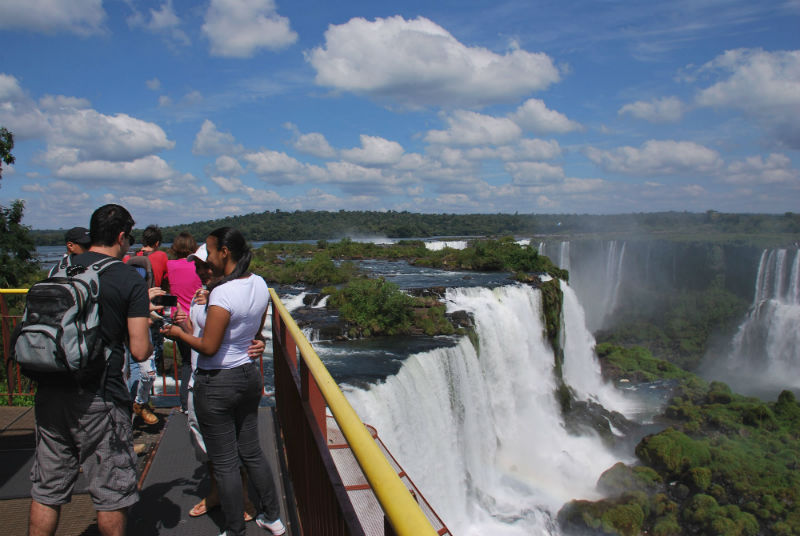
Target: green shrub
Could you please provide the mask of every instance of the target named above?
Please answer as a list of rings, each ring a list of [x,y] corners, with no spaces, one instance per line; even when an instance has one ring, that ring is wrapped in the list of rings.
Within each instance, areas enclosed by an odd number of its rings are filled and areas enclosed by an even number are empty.
[[[368,336],[380,334],[392,335],[409,333],[413,324],[414,299],[398,289],[396,284],[381,279],[360,278],[352,281],[344,287],[331,293],[327,306],[338,308],[340,317],[351,326],[350,331],[351,336]]]

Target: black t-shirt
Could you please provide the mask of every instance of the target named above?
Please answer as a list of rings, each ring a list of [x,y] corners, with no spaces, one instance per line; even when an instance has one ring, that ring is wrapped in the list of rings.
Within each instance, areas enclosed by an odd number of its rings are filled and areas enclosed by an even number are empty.
[[[124,345],[128,340],[127,318],[149,317],[149,300],[147,288],[143,279],[134,268],[121,262],[112,264],[100,276],[100,292],[99,296],[101,336],[105,344],[112,349],[107,366],[105,382],[97,381],[81,386],[85,389],[94,390],[106,400],[115,402],[122,405],[130,405],[130,395],[123,378],[123,371],[125,363],[125,354]],[[92,251],[71,257],[74,264],[87,266],[102,259],[107,256]],[[59,384],[63,388],[70,388],[63,379],[59,382],[45,380],[38,383],[53,387]]]

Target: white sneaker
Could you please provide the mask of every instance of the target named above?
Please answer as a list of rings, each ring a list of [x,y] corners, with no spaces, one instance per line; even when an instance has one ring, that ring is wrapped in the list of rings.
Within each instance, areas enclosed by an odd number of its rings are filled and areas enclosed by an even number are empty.
[[[275,536],[283,535],[286,531],[285,527],[279,518],[274,521],[270,522],[269,523],[263,513],[261,513],[256,517],[255,521],[258,526],[263,529],[268,530]]]

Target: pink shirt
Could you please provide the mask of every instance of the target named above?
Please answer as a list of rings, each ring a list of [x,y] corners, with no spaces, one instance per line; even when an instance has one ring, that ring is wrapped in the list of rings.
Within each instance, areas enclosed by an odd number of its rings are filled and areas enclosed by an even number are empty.
[[[191,301],[196,290],[203,286],[200,279],[196,274],[194,262],[188,261],[184,258],[180,259],[167,261],[167,272],[170,285],[170,293],[177,296],[178,302],[184,312],[188,312],[190,309]]]

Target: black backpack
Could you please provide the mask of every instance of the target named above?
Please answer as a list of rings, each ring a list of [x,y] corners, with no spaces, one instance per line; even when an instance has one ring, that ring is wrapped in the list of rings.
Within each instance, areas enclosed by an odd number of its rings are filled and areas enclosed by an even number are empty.
[[[60,373],[67,373],[80,381],[103,369],[111,350],[103,342],[100,332],[100,309],[98,300],[100,291],[100,274],[119,260],[111,257],[104,258],[88,266],[73,264],[71,256],[65,256],[53,270],[48,278],[34,284],[27,294],[24,312],[13,339],[13,357],[25,375],[33,379]]]

